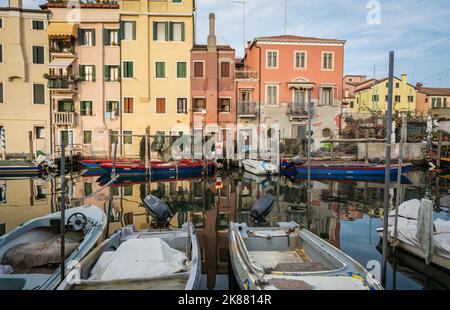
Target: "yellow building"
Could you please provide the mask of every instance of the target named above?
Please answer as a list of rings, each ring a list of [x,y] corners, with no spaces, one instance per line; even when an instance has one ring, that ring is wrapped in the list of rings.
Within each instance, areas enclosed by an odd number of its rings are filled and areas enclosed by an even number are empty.
[[[48,54],[48,37],[46,32],[48,21],[48,11],[22,8],[22,0],[9,0],[9,7],[0,7],[0,128],[5,129],[6,139],[6,153],[10,156],[30,153],[30,144],[34,152],[39,151],[50,152],[50,109],[49,94],[46,86],[47,82],[43,76],[47,72]],[[30,143],[30,132],[32,138]]]
[[[169,135],[182,131],[188,133],[190,125],[190,83],[189,74],[190,52],[194,42],[194,13],[195,9],[194,0],[122,0],[120,8],[121,28],[122,92],[122,134],[144,135],[146,127],[150,127],[151,134],[162,133]],[[125,154],[133,153],[138,145],[138,140],[129,138],[124,143]],[[179,128],[173,130],[174,126]]]
[[[366,113],[378,111],[383,113],[387,110],[388,94],[388,78],[380,80],[373,80],[373,83],[366,82],[364,86],[359,88],[355,91],[356,103],[351,111],[357,113]],[[403,74],[400,79],[396,77],[394,78],[393,97],[393,110],[400,112],[415,112],[416,108],[416,98],[417,92],[414,86],[408,83],[407,75]]]

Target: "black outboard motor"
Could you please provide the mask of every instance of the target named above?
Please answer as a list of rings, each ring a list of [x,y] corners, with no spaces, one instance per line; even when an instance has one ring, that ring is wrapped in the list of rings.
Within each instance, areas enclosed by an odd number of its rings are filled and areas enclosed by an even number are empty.
[[[250,212],[250,216],[252,220],[256,225],[260,225],[265,223],[266,221],[266,216],[269,215],[272,210],[275,203],[275,197],[270,194],[267,194],[261,198],[257,201],[253,207]]]
[[[144,206],[150,213],[154,219],[154,225],[157,228],[167,228],[169,225],[169,223],[173,216],[173,214],[170,208],[158,198],[152,195],[149,195],[143,200]]]

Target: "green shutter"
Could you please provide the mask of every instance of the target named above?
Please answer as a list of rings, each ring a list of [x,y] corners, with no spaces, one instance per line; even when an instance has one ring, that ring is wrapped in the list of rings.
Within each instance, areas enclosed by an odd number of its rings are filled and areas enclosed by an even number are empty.
[[[168,41],[169,39],[169,23],[167,22],[165,22],[165,40]]]
[[[106,81],[110,81],[111,80],[110,75],[110,67],[109,65],[105,65],[105,69],[104,67],[105,73],[105,79]]]
[[[95,46],[96,44],[96,34],[95,36],[96,32],[95,29],[93,29],[91,30],[92,36],[92,46]]]
[[[104,46],[109,46],[111,42],[110,41],[110,35],[109,35],[110,33],[108,29],[104,29],[103,32],[103,40]]]
[[[118,67],[118,77],[120,80],[122,75],[121,70],[121,66],[120,65],[116,67]]]
[[[120,21],[119,36],[119,41],[123,40],[124,38],[124,22],[122,21]]]
[[[134,21],[132,22],[133,36],[133,40],[136,40],[136,30],[137,32],[136,27],[136,22]]]
[[[156,41],[157,39],[157,22],[153,22],[153,40]]]
[[[81,81],[85,81],[85,74],[84,65],[79,65],[79,77]]]
[[[78,32],[78,43],[80,46],[84,45],[84,42],[83,29],[80,29],[79,27]]]
[[[129,68],[128,69],[129,75],[131,78],[134,77],[134,70],[133,63],[131,62],[128,63]]]
[[[172,41],[173,41],[174,34],[173,36],[174,26],[173,28],[174,23],[173,22],[169,22],[168,26],[169,24],[168,30],[169,28],[169,40]]]
[[[181,24],[181,40],[184,41],[185,41],[185,24],[183,21]]]
[[[92,82],[95,82],[96,80],[96,68],[94,64],[92,67]]]

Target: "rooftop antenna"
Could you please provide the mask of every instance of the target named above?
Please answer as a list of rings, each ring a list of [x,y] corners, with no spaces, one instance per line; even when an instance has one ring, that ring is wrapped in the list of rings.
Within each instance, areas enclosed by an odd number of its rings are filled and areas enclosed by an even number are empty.
[[[287,21],[288,17],[287,19],[288,9],[288,1],[290,0],[285,0],[285,35],[287,35]]]
[[[245,22],[246,16],[246,1],[248,0],[243,0],[239,1],[231,1],[234,3],[238,4],[242,4],[243,8],[243,44],[243,51],[245,57],[246,43],[246,20]]]

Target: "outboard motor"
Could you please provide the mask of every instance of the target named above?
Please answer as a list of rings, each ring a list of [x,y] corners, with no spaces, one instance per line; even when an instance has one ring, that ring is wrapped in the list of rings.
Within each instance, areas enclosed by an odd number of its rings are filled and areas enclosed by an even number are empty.
[[[272,210],[275,203],[275,197],[270,194],[267,194],[261,198],[257,201],[253,207],[250,212],[250,217],[255,224],[258,225],[264,224],[266,221],[266,216],[269,215]]]
[[[144,206],[149,212],[152,215],[154,223],[153,223],[156,228],[167,228],[169,225],[169,223],[173,216],[173,214],[170,208],[158,198],[152,195],[149,195],[143,200]]]

